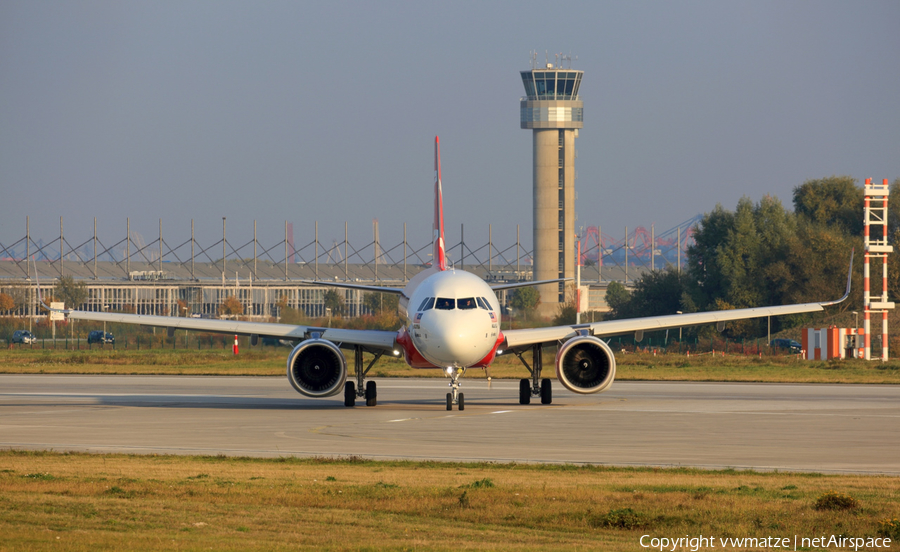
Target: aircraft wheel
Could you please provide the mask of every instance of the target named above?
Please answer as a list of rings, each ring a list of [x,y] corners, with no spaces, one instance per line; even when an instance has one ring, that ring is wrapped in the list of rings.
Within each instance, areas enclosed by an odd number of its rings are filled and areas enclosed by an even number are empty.
[[[527,378],[520,379],[519,392],[519,400],[520,404],[525,405],[530,404],[531,394],[531,387],[530,382]]]
[[[376,382],[372,381],[368,381],[366,385],[365,398],[366,396],[366,406],[376,406],[377,402],[377,395]]]
[[[541,404],[552,404],[552,385],[550,379],[542,379],[541,386]]]
[[[344,403],[346,407],[354,407],[356,395],[355,390],[355,384],[351,381],[345,382],[344,397]]]
[[[446,408],[448,411],[452,410],[452,397],[451,393],[447,393],[446,396]]]
[[[464,395],[463,393],[459,393],[458,398],[458,410],[462,411],[465,408],[464,403]]]

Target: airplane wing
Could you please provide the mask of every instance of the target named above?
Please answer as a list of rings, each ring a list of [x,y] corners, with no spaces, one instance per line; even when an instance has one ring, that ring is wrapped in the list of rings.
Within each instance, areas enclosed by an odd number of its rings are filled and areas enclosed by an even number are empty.
[[[591,335],[602,337],[670,329],[762,317],[822,311],[824,306],[835,302],[824,302],[768,307],[764,307],[681,314],[597,322],[588,324],[502,331],[507,340],[503,349],[513,349],[534,344],[563,341],[576,335],[578,330],[588,330]]]
[[[822,311],[825,306],[834,305],[842,302],[849,296],[851,285],[853,252],[851,253],[850,266],[845,294],[839,299],[832,301],[787,305],[679,314],[619,320],[613,320],[577,325],[502,331],[505,339],[501,349],[508,350],[516,350],[538,344],[547,344],[566,340],[585,330],[597,337],[606,337],[634,333],[641,336],[643,332],[670,329],[714,323],[721,324],[731,321],[772,316]]]
[[[176,330],[200,331],[248,336],[269,337],[299,341],[309,338],[312,332],[321,332],[321,337],[341,346],[360,345],[373,350],[393,351],[397,331],[339,329],[272,323],[190,318],[71,310],[62,311],[68,318],[103,322],[133,324],[167,328],[170,335]]]

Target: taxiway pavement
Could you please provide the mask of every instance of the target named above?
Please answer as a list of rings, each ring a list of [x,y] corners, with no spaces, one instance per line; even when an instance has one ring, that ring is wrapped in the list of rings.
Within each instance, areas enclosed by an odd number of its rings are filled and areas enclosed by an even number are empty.
[[[378,406],[345,408],[341,396],[313,400],[297,394],[284,378],[138,376],[0,375],[0,448],[67,451],[258,456],[358,456],[375,459],[573,463],[869,473],[900,474],[900,386],[657,382],[615,382],[609,392],[597,395],[576,395],[565,390],[555,380],[553,405],[518,405],[518,381],[463,379],[466,410],[445,410],[446,381],[437,379],[378,379]]]

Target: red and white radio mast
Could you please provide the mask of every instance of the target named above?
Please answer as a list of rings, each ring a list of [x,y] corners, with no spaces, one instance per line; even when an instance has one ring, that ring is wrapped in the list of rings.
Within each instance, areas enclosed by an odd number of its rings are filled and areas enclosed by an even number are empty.
[[[888,180],[884,178],[882,186],[872,185],[872,178],[865,179],[864,236],[865,253],[864,258],[864,350],[865,360],[871,360],[871,342],[870,319],[871,314],[880,312],[882,316],[882,361],[888,361],[888,310],[894,309],[894,303],[888,300],[888,256],[894,248],[888,244],[888,199],[889,191]],[[870,296],[870,262],[871,258],[880,258],[882,262],[882,292],[880,296]],[[881,239],[872,235],[871,226],[882,226]]]

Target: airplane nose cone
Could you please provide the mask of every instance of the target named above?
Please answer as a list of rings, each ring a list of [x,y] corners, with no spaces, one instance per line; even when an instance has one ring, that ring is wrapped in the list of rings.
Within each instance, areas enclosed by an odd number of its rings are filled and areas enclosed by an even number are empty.
[[[490,337],[491,325],[486,312],[481,309],[470,312],[462,311],[436,312],[428,324],[428,346],[421,352],[432,362],[441,366],[469,366],[483,359],[490,351],[493,344]]]

